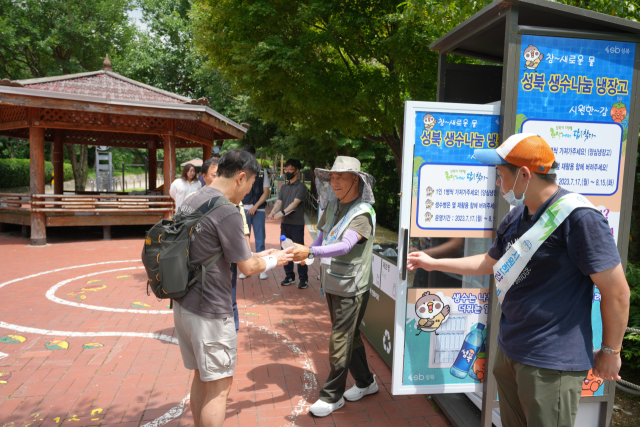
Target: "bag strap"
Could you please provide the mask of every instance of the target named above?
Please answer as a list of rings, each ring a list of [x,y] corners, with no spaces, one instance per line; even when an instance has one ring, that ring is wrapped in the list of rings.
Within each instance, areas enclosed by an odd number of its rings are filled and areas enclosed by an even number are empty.
[[[202,284],[201,296],[200,301],[200,309],[203,305],[203,299],[204,287],[206,275],[206,270],[212,267],[220,258],[223,254],[222,248],[219,252],[206,260],[201,264],[202,274],[201,278]]]

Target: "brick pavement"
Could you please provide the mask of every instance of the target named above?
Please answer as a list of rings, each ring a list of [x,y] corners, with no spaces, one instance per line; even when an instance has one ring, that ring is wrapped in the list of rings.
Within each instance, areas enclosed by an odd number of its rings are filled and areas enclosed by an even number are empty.
[[[58,229],[46,247],[28,247],[28,240],[19,237],[19,232],[0,233],[0,389],[0,426],[46,427],[51,426],[193,426],[193,419],[186,403],[192,377],[182,364],[167,303],[146,295],[146,278],[139,259],[143,240],[140,229],[129,230],[128,235],[106,242],[97,239],[99,233],[82,234],[80,229]],[[270,271],[268,281],[252,277],[238,282],[238,301],[241,323],[238,339],[238,361],[224,426],[285,426],[322,424],[350,427],[381,426],[449,426],[424,396],[390,396],[391,371],[367,342],[366,346],[371,369],[377,376],[380,392],[353,403],[347,402],[344,408],[325,418],[314,418],[307,409],[318,398],[318,391],[328,374],[328,339],[331,327],[329,317],[318,291],[317,262],[310,269],[310,288],[303,290],[278,285],[285,275],[281,268]],[[267,247],[278,241],[279,224],[267,221]],[[307,245],[312,240],[307,231]]]

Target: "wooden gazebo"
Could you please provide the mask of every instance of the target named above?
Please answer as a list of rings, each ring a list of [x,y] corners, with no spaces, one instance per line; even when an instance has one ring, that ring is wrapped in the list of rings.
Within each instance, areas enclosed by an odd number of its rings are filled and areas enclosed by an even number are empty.
[[[180,148],[202,147],[204,160],[209,158],[215,141],[242,138],[247,129],[211,109],[205,99],[194,100],[140,83],[113,72],[107,56],[103,70],[99,71],[18,81],[0,80],[0,135],[29,140],[31,172],[30,177],[30,194],[0,194],[0,222],[31,226],[31,245],[46,245],[46,226],[97,225],[105,226],[105,233],[111,225],[152,224],[171,213],[173,203],[168,195],[171,182],[175,179],[175,149]],[[156,186],[157,149],[164,149],[163,171],[164,175],[163,196],[130,196],[112,193],[108,194],[63,193],[63,144],[137,148],[148,150],[150,189]],[[44,146],[46,142],[53,143],[54,195],[45,194]]]

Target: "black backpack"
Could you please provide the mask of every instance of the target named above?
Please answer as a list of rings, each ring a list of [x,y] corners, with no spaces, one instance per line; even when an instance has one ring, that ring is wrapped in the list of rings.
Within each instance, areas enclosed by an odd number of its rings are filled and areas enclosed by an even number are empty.
[[[201,282],[204,290],[206,270],[212,267],[223,254],[222,250],[198,265],[193,265],[189,260],[189,248],[191,241],[196,237],[193,233],[199,222],[208,214],[219,207],[227,204],[234,205],[223,196],[219,196],[210,199],[192,212],[186,213],[180,209],[171,219],[164,219],[155,224],[146,234],[145,242],[141,257],[148,276],[147,291],[149,296],[149,288],[158,299],[171,299],[184,297],[197,280],[196,274],[201,270]],[[202,307],[202,295],[200,304]]]

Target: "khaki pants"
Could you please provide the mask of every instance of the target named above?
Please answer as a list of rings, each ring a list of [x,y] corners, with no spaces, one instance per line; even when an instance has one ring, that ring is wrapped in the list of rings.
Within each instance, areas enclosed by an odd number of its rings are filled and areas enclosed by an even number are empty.
[[[332,328],[329,347],[330,355],[330,364],[331,370],[329,376],[320,393],[320,400],[330,403],[335,403],[341,399],[345,391],[349,371],[360,388],[365,388],[373,383],[373,376],[369,369],[364,346],[359,328],[365,312],[370,293],[368,291],[355,297],[341,297],[330,293],[325,296],[330,313]]]
[[[588,371],[560,371],[534,367],[511,360],[498,348],[493,372],[497,383],[501,419],[503,427],[573,427],[578,409],[583,382],[587,375]]]

